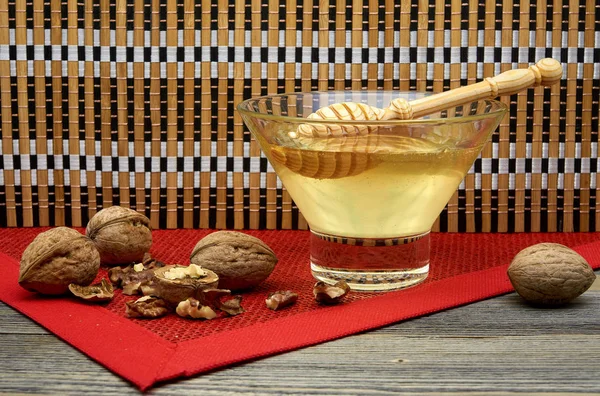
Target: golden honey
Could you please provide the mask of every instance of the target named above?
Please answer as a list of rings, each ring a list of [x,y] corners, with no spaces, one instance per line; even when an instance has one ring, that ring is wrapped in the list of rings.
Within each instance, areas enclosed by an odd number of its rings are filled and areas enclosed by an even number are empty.
[[[321,138],[296,140],[284,137],[274,140],[267,153],[275,170],[313,230],[319,233],[357,238],[391,238],[421,234],[429,231],[435,220],[455,191],[483,147],[458,147],[447,142],[438,143],[434,141],[406,136],[389,136],[357,135],[345,140],[339,138]]]

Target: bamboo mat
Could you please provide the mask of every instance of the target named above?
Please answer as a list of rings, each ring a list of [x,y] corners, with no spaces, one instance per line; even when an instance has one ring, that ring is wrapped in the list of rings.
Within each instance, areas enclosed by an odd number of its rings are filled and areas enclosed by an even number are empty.
[[[51,0],[0,0],[0,226],[84,225],[97,210],[114,204],[129,206],[148,215],[154,228],[307,228],[306,223],[234,110],[241,100],[271,93],[318,90],[371,89],[440,91],[470,83],[515,67],[524,67],[550,55],[562,62],[565,72],[560,84],[546,90],[539,88],[501,99],[510,105],[509,113],[436,223],[433,230],[477,232],[596,231],[600,218],[597,201],[598,133],[600,78],[600,1],[390,1],[319,1],[309,0],[265,1]]]

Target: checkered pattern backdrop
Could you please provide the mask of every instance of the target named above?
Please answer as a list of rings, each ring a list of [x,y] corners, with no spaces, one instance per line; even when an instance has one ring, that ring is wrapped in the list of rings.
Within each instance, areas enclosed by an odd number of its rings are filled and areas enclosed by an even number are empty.
[[[594,231],[600,219],[597,200],[600,69],[600,1],[401,1],[317,1],[313,0],[259,1],[60,0],[0,0],[0,226],[83,225],[100,208],[117,204],[133,207],[151,218],[153,227],[306,228],[305,222],[234,110],[240,100],[270,93],[336,89],[443,90],[470,83],[515,67],[525,67],[544,57],[553,57],[562,62],[565,71],[561,84],[545,90],[540,88],[504,98],[511,110],[435,225],[437,231]]]

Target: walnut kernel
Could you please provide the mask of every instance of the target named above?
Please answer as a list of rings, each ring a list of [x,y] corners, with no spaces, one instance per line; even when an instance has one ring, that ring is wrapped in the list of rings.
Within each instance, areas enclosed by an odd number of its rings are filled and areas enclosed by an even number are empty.
[[[170,280],[183,279],[187,277],[195,279],[206,277],[208,273],[204,270],[199,265],[193,264],[188,265],[190,266],[176,266],[170,269],[163,274],[165,278]]]
[[[164,316],[170,311],[167,303],[162,299],[152,296],[145,296],[133,301],[126,302],[126,315],[131,318],[156,318]]]
[[[326,284],[325,282],[319,281],[314,285],[313,293],[317,302],[328,305],[336,304],[340,302],[347,295],[350,290],[350,288],[345,281],[339,281],[333,285]]]
[[[298,298],[298,294],[288,290],[284,291],[277,291],[273,293],[269,294],[268,298],[265,301],[267,308],[273,310],[277,310],[295,304]]]
[[[217,317],[217,313],[209,306],[200,305],[199,301],[193,298],[189,298],[186,300],[181,302],[177,305],[176,312],[179,316],[186,317],[190,317],[196,319],[205,319],[209,320]]]

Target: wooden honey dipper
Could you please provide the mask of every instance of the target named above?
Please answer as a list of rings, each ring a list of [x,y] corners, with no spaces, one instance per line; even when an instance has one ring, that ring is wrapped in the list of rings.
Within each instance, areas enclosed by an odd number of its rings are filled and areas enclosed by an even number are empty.
[[[407,120],[424,116],[439,111],[483,99],[492,99],[499,96],[511,95],[532,87],[553,85],[562,78],[562,66],[556,59],[546,58],[525,69],[515,69],[504,72],[494,77],[487,77],[481,82],[457,88],[408,102],[406,99],[401,98],[393,99],[389,107],[383,112],[381,120],[389,120],[394,119]]]
[[[562,74],[562,65],[553,58],[546,58],[527,68],[510,70],[493,77],[489,77],[480,82],[417,99],[410,102],[403,98],[393,99],[388,108],[382,109],[369,105],[351,102],[337,103],[321,108],[306,118],[312,120],[337,120],[366,121],[407,120],[417,118],[440,111],[484,99],[490,99],[504,95],[511,95],[531,87],[552,85],[560,81]],[[310,153],[304,150],[275,147],[272,151],[273,159],[283,164],[293,171],[309,177],[324,178],[334,178],[355,175],[367,169],[369,165],[365,148],[361,148],[357,151],[340,153],[328,152]],[[299,126],[296,131],[289,134],[293,138],[305,138],[342,136],[346,137],[366,135],[374,131],[377,126],[342,124],[344,125],[330,124],[307,123]]]

